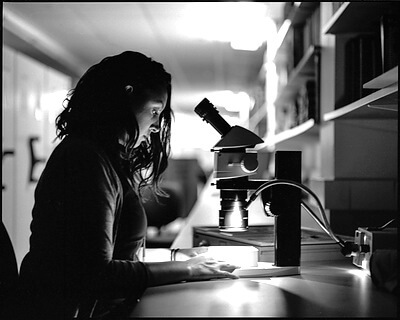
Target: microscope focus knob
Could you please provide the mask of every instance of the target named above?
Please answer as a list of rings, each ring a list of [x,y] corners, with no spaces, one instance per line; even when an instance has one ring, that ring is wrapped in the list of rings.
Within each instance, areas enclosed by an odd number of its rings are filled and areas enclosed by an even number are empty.
[[[258,163],[257,158],[254,154],[246,154],[243,158],[241,162],[241,167],[243,170],[244,171],[248,173],[252,173],[256,171],[258,167]]]

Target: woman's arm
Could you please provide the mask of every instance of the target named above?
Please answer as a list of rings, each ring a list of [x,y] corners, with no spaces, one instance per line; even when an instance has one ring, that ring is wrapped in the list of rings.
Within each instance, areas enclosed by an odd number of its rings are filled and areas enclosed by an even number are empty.
[[[114,236],[116,231],[117,199],[121,191],[117,185],[117,178],[106,160],[88,148],[84,148],[78,151],[74,150],[67,155],[69,172],[63,180],[64,187],[68,186],[64,193],[66,197],[65,208],[68,213],[69,231],[68,252],[67,256],[72,257],[73,261],[74,270],[82,276],[88,276],[93,278],[99,288],[117,288],[130,291],[134,286],[140,292],[145,286],[154,286],[182,281],[203,280],[215,278],[237,278],[228,271],[233,271],[236,267],[201,256],[185,261],[178,261],[151,263],[145,263],[113,259]],[[83,259],[79,263],[79,256]]]

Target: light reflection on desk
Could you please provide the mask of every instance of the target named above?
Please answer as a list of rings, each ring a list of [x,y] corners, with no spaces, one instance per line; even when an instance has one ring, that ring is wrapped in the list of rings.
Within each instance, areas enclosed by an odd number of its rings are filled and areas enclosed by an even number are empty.
[[[251,279],[201,281],[168,285],[155,288],[149,288],[135,308],[131,315],[135,317],[146,316],[158,317],[165,316],[189,317],[224,316],[240,317],[253,316],[286,317],[394,317],[397,313],[397,296],[378,290],[372,283],[371,279],[368,275],[355,272],[359,270],[351,264],[348,260],[329,263],[315,262],[302,266],[300,275],[283,277]]]

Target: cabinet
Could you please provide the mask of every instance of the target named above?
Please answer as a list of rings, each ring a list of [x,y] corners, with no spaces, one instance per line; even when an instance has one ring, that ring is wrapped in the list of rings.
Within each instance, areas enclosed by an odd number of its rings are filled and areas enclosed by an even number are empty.
[[[71,78],[7,46],[3,46],[3,117],[2,122],[3,126],[2,147],[3,156],[2,167],[3,186],[2,195],[2,219],[11,238],[19,265],[23,257],[29,249],[30,224],[34,199],[34,189],[49,155],[56,145],[53,141],[55,137],[55,128],[54,121],[56,116],[62,109],[62,102],[71,86]]]
[[[293,19],[288,29],[286,37],[300,25],[306,26],[306,22],[315,12],[319,11],[319,30],[318,41],[305,48],[301,57],[297,59],[285,37],[275,59],[277,66],[291,59],[298,60],[286,76],[282,71],[284,83],[280,86],[278,96],[275,102],[275,111],[277,115],[285,105],[295,100],[299,89],[309,76],[316,81],[316,102],[317,110],[312,118],[266,136],[267,145],[275,150],[286,149],[303,149],[303,182],[309,185],[317,194],[326,209],[333,230],[338,233],[352,235],[358,226],[379,226],[396,216],[398,211],[398,43],[399,4],[395,2],[322,2],[312,6],[308,3],[301,3],[291,8],[288,18]]]
[[[398,57],[398,46],[394,44],[398,39],[399,16],[398,12],[400,7],[397,3],[379,2],[360,3],[354,2],[345,2],[336,10],[321,31],[326,34],[333,34],[336,38],[336,43],[340,56],[336,59],[338,64],[345,70],[342,74],[341,84],[337,81],[336,85],[338,89],[335,95],[340,96],[340,89],[343,85],[362,86],[362,90],[367,92],[347,101],[343,104],[340,99],[336,98],[334,111],[325,113],[323,117],[325,121],[352,119],[397,119],[398,103]],[[358,71],[357,82],[346,82],[350,71]],[[347,50],[354,38],[359,46],[355,52]],[[351,68],[351,64],[355,62],[359,65],[357,69]],[[374,41],[374,47],[369,46],[366,41],[370,41]],[[386,22],[389,16],[393,22]],[[356,54],[355,60],[351,55]],[[344,59],[339,60],[342,55]],[[387,110],[396,112],[387,112]]]
[[[318,2],[291,3],[285,5],[287,16],[278,33],[277,40],[280,44],[274,58],[278,77],[278,90],[277,97],[274,103],[275,109],[266,116],[275,118],[276,127],[266,136],[265,145],[269,148],[280,146],[299,144],[309,143],[318,139],[320,116],[319,108],[320,102],[319,96],[320,78],[320,57],[321,51],[319,35],[320,23],[320,11]]]

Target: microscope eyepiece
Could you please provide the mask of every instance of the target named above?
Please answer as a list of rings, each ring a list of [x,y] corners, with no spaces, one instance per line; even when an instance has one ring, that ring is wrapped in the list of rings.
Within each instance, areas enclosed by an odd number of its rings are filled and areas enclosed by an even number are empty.
[[[221,116],[218,111],[210,101],[206,98],[205,98],[195,107],[194,111],[205,121],[211,124],[221,135],[222,136],[226,135],[231,129],[231,127]]]

